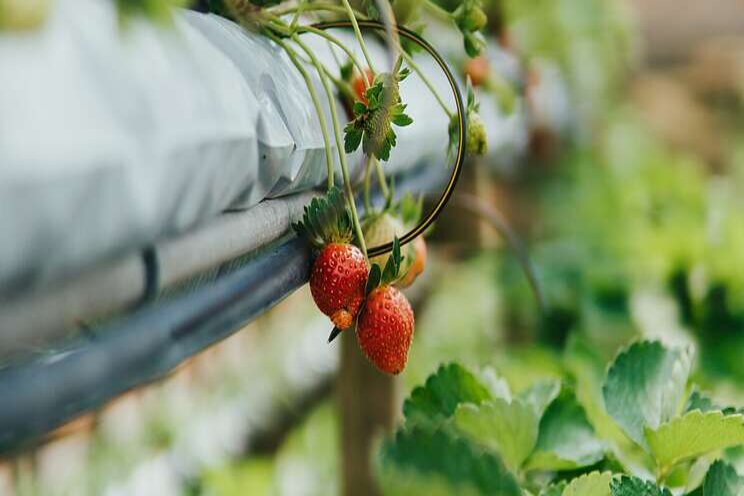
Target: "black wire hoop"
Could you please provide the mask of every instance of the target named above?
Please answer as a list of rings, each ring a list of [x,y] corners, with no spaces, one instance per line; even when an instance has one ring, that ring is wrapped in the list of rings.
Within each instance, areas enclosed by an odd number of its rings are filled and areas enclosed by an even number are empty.
[[[404,27],[393,24],[392,28],[399,35],[417,44],[433,58],[446,77],[455,100],[458,122],[458,146],[454,166],[447,184],[432,210],[420,221],[418,225],[401,237],[399,241],[401,246],[410,242],[420,235],[434,222],[449,200],[460,176],[465,157],[467,125],[466,112],[461,92],[451,69],[444,59],[429,42],[416,33]],[[353,28],[352,22],[348,20],[341,20],[314,24],[313,27],[322,30],[338,28]],[[382,22],[366,20],[360,20],[356,22],[360,28],[377,31],[386,31],[386,27]],[[372,257],[391,252],[393,247],[393,242],[373,247],[368,247],[368,256]]]

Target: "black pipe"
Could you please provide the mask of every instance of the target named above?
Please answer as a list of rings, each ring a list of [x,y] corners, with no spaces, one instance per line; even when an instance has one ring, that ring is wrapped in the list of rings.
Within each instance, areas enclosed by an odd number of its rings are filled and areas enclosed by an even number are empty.
[[[101,405],[112,398],[137,386],[157,380],[171,371],[186,358],[226,337],[254,318],[279,302],[307,281],[311,255],[304,241],[294,238],[248,263],[243,267],[192,293],[140,309],[123,321],[112,324],[96,332],[94,341],[81,337],[64,349],[0,372],[0,454],[14,451],[79,415]]]

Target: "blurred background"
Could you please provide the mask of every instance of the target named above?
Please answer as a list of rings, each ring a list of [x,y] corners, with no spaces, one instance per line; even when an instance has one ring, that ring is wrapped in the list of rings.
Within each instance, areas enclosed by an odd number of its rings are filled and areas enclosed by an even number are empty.
[[[416,311],[416,332],[407,369],[396,379],[383,378],[363,364],[348,365],[353,336],[326,346],[328,326],[304,287],[234,335],[186,361],[164,380],[135,389],[57,430],[43,442],[0,458],[0,495],[293,495],[374,494],[369,466],[376,446],[400,416],[403,399],[444,361],[494,367],[516,391],[534,374],[549,374],[567,351],[590,349],[599,363],[606,363],[622,345],[641,335],[672,343],[696,343],[699,354],[696,381],[731,403],[741,403],[744,371],[744,142],[744,6],[739,0],[485,0],[492,28],[488,53],[480,62],[498,83],[476,85],[494,152],[468,162],[453,200],[428,237],[430,258],[425,275],[408,293]],[[464,204],[472,200],[495,208],[520,241],[519,253],[506,243],[487,215],[475,215]],[[519,255],[528,255],[544,301],[542,311],[519,263]],[[455,57],[449,61],[461,76],[483,69]],[[349,492],[349,480],[371,487]],[[431,25],[426,33],[435,41],[438,27]]]

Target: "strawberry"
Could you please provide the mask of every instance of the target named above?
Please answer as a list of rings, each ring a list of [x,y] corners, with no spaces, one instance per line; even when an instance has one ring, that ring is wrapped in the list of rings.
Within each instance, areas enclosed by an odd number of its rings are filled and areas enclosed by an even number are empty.
[[[414,314],[409,302],[400,290],[391,285],[398,278],[401,259],[399,242],[395,237],[393,251],[383,272],[377,264],[372,265],[367,284],[367,298],[359,316],[356,333],[359,346],[370,362],[383,372],[395,375],[401,372],[405,367],[414,331]]]
[[[368,84],[366,86],[362,75],[358,74],[354,77],[351,83],[355,95],[357,100],[360,101],[366,105],[368,104],[368,100],[366,96],[366,92],[367,86],[371,86],[374,80],[374,74],[370,68],[365,69],[365,73],[367,80]]]
[[[353,238],[351,216],[343,196],[338,188],[332,188],[324,198],[315,198],[305,208],[303,221],[294,225],[295,230],[306,238],[319,252],[312,265],[310,279],[310,289],[314,300],[321,312],[330,317],[335,327],[334,332],[347,329],[352,326],[364,299],[368,273],[367,261],[360,249],[351,243]]]
[[[369,247],[374,247],[393,242],[394,238],[402,236],[420,221],[422,208],[422,199],[415,199],[412,194],[407,193],[397,202],[386,205],[382,212],[377,212],[368,217],[363,224],[364,235]],[[402,259],[399,271],[401,276],[395,284],[400,287],[406,287],[411,285],[419,274],[424,270],[426,259],[426,245],[424,239],[419,237],[401,248],[402,252]],[[391,254],[387,253],[369,259],[371,264],[377,264],[381,267],[385,267]]]
[[[409,125],[414,121],[405,113],[406,105],[401,102],[399,85],[411,72],[407,69],[400,69],[403,59],[399,58],[393,71],[389,73],[378,73],[369,89],[365,90],[364,97],[367,101],[355,101],[353,108],[353,118],[345,128],[344,148],[347,153],[353,153],[361,145],[365,154],[373,155],[383,161],[388,161],[392,148],[396,145],[397,137],[392,125],[401,127]]]
[[[409,287],[424,270],[426,265],[427,257],[427,246],[423,236],[419,236],[410,243],[413,247],[412,263],[405,274],[396,284],[400,287]]]
[[[468,60],[465,64],[464,72],[466,76],[469,77],[474,87],[482,86],[488,81],[490,74],[490,65],[487,57],[483,55]]]

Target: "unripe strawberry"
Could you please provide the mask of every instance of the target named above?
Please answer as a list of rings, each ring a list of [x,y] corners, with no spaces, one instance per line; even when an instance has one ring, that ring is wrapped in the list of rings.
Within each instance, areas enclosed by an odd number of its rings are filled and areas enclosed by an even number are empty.
[[[405,274],[396,284],[397,286],[405,288],[411,285],[415,280],[425,269],[427,258],[427,245],[422,235],[413,240],[408,246],[412,246],[413,250],[412,262],[405,273]]]
[[[365,124],[364,130],[366,134],[363,144],[363,151],[369,155],[375,153],[382,148],[385,141],[392,131],[392,124],[391,117],[394,106],[399,103],[400,99],[399,83],[396,76],[390,73],[382,73],[377,76],[383,85],[382,98],[380,104],[375,108],[370,110],[370,114]]]
[[[386,212],[376,215],[365,222],[363,227],[364,237],[368,247],[371,248],[384,245],[393,242],[395,237],[402,237],[406,232],[406,228],[402,221],[389,213]],[[402,248],[402,253],[403,259],[401,263],[400,272],[402,274],[406,273],[413,261],[414,250],[410,243]],[[391,254],[386,253],[378,256],[370,258],[370,264],[376,263],[381,267],[385,267]]]
[[[371,291],[360,314],[357,326],[357,338],[360,347],[370,362],[383,372],[395,375],[400,373],[405,367],[414,331],[414,314],[409,302],[403,294],[393,286],[385,285]]]
[[[320,311],[330,317],[334,325],[342,331],[351,327],[364,299],[368,272],[366,260],[360,249],[350,244],[332,243],[325,246],[321,251],[313,264],[309,283],[312,296]]]
[[[468,115],[467,140],[467,146],[466,153],[469,155],[481,156],[487,154],[488,146],[487,135],[485,125],[480,115],[476,112],[469,112]]]

